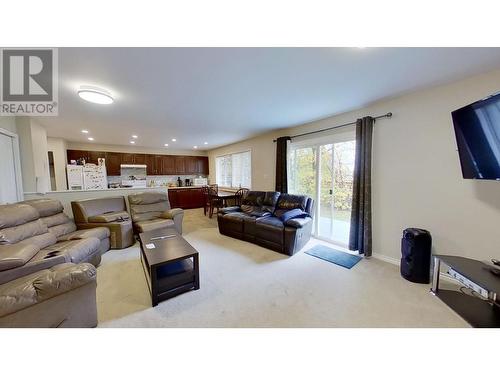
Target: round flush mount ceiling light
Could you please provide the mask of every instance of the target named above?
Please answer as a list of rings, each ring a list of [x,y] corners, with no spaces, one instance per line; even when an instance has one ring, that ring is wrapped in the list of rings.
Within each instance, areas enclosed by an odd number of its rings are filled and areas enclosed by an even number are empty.
[[[78,94],[82,99],[93,103],[100,104],[111,104],[114,100],[110,93],[104,89],[92,86],[81,86],[78,90]]]

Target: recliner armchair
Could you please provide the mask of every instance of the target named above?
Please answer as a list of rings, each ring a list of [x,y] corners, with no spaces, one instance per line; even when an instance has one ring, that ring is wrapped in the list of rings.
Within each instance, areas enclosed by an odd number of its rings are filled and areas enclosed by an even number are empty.
[[[123,196],[115,197],[93,199],[89,199],[71,202],[74,220],[78,229],[90,229],[103,227],[109,229],[110,233],[110,248],[115,249],[121,249],[133,245],[134,239],[131,220],[127,211],[126,202]]]
[[[218,215],[218,224],[220,233],[229,236],[251,242],[287,255],[292,255],[298,251],[309,241],[312,231],[314,200],[308,197],[301,195],[282,194],[275,192],[249,191],[247,195],[243,198],[241,206],[235,206],[222,209]],[[297,217],[286,219],[287,213],[296,209],[300,210],[305,217]]]
[[[132,194],[128,196],[130,211],[135,232],[140,233],[157,229],[173,227],[182,235],[183,210],[178,208],[172,210],[171,208],[167,193],[159,192],[144,192]]]

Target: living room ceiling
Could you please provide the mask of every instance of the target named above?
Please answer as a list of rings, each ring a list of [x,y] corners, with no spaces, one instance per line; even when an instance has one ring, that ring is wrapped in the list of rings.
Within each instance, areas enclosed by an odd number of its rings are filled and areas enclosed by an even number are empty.
[[[492,69],[500,66],[500,48],[59,48],[59,116],[39,118],[51,137],[61,137],[73,142],[88,142],[87,137],[94,137],[94,143],[130,146],[131,139],[140,147],[163,148],[165,143],[169,144],[168,149],[189,150],[198,145],[199,150],[209,149],[242,140],[266,131],[298,125],[364,106],[375,101],[407,92],[443,83]],[[76,92],[81,85],[98,86],[110,92],[115,100],[112,105],[92,104],[81,99]],[[84,128],[89,134],[81,133]]]

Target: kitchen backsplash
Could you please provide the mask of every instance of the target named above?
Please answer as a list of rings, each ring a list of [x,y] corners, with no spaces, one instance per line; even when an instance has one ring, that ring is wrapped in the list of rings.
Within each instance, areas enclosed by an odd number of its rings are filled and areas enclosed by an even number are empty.
[[[185,179],[189,179],[192,181],[196,178],[201,177],[198,175],[183,175],[181,176],[167,175],[165,176],[147,176],[146,179],[148,187],[157,187],[173,185],[177,186],[177,178],[180,177],[184,186]],[[112,184],[115,183],[120,184],[122,180],[121,176],[108,176],[108,184]],[[204,177],[206,176],[201,176]]]

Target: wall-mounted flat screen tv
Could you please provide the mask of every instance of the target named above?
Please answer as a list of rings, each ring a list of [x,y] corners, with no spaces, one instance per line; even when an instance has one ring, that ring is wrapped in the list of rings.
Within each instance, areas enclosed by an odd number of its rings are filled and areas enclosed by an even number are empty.
[[[477,179],[500,180],[500,92],[459,109],[452,112],[452,116],[460,160],[463,177],[466,179]]]

